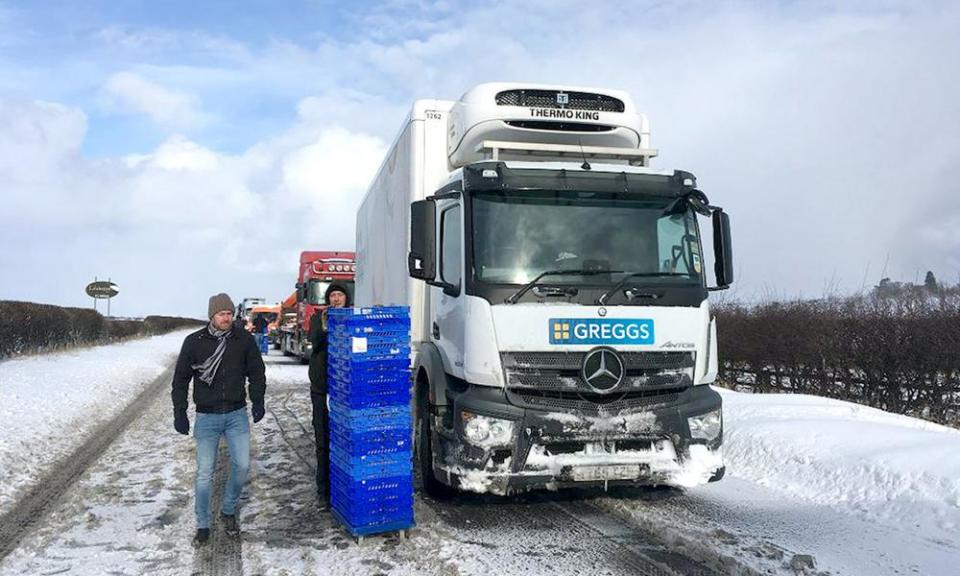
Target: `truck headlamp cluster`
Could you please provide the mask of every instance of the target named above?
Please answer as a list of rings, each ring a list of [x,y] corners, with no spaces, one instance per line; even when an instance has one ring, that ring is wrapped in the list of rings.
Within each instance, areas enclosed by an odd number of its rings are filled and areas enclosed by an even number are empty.
[[[329,270],[335,272],[356,272],[356,265],[338,264],[333,265],[329,265]]]
[[[688,424],[692,438],[713,441],[718,437],[722,429],[722,415],[721,410],[715,410],[704,414],[688,418]]]
[[[473,444],[483,446],[500,446],[509,445],[512,441],[514,421],[476,414],[468,411],[462,411],[461,416],[464,436],[466,440]]]

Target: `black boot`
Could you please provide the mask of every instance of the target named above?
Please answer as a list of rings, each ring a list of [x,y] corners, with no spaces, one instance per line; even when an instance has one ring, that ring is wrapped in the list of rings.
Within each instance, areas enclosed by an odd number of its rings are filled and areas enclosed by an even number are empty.
[[[231,515],[221,514],[221,520],[224,531],[228,536],[234,537],[239,536],[240,532],[237,520],[236,515]]]
[[[196,546],[205,546],[208,542],[210,533],[209,528],[198,528],[192,543]]]

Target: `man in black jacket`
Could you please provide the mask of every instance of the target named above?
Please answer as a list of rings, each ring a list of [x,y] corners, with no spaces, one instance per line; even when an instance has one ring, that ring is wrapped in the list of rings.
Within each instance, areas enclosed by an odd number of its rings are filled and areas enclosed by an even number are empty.
[[[327,307],[317,311],[311,318],[309,332],[312,348],[308,373],[311,384],[311,396],[317,461],[316,482],[319,505],[323,510],[330,506],[329,466],[329,411],[327,403],[327,359],[328,355],[327,322],[327,308],[332,307],[345,307],[350,305],[348,289],[340,282],[333,282],[326,289],[324,298]]]
[[[260,352],[251,334],[233,323],[234,306],[228,295],[221,293],[210,297],[208,309],[210,323],[202,329],[187,336],[182,346],[173,378],[172,393],[176,431],[185,435],[189,433],[190,425],[187,413],[189,383],[193,380],[193,398],[197,413],[194,432],[197,449],[196,503],[197,532],[194,541],[200,546],[209,540],[211,487],[220,438],[225,437],[229,449],[231,466],[228,481],[221,505],[221,519],[225,532],[233,537],[239,535],[236,508],[250,466],[250,431],[246,408],[246,382],[248,378],[253,420],[258,423],[264,416],[265,368]]]

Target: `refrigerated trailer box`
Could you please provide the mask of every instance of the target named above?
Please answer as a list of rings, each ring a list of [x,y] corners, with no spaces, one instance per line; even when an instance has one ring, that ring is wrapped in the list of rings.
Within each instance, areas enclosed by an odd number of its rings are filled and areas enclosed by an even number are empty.
[[[733,281],[729,217],[708,200],[689,171],[652,169],[649,124],[626,93],[616,90],[525,84],[490,83],[477,86],[457,100],[417,100],[357,212],[356,305],[409,305],[416,408],[416,460],[427,492],[438,493],[454,489],[505,494],[535,488],[622,484],[697,485],[723,476],[721,398],[710,386],[717,376],[717,328],[708,306],[708,290],[725,288]],[[699,215],[711,219],[716,286],[707,287]]]

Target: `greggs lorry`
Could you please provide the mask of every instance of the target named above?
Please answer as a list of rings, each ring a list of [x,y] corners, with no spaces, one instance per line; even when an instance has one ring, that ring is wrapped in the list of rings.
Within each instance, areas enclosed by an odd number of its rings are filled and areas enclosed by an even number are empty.
[[[457,100],[416,100],[358,211],[356,304],[410,306],[415,417],[415,459],[426,493],[440,494],[455,490],[508,494],[535,488],[624,484],[692,486],[723,477],[721,396],[709,386],[717,377],[717,328],[708,304],[708,291],[727,288],[734,279],[728,214],[710,202],[691,171],[653,169],[649,124],[626,93],[615,90],[518,83],[489,83],[474,87]],[[712,237],[713,279],[705,270],[704,237]]]

